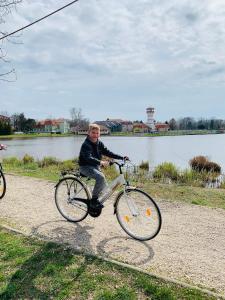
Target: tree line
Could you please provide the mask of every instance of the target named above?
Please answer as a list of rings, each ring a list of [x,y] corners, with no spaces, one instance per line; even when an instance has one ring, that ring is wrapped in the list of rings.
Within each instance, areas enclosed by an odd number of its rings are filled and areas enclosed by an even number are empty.
[[[25,117],[24,113],[16,113],[10,116],[7,112],[0,112],[0,116],[4,116],[6,117],[0,118],[0,135],[9,135],[15,132],[22,132],[26,133],[29,132],[33,132],[36,127],[37,123],[35,119]],[[181,118],[177,120],[173,118],[165,123],[169,124],[170,130],[216,130],[225,129],[225,120],[218,119],[214,118],[208,119],[201,119],[197,120],[191,117],[184,117],[186,118]],[[71,115],[70,124],[71,128],[79,126],[80,128],[88,127],[89,121],[88,119],[84,117],[80,108],[70,108],[70,117]]]
[[[34,119],[30,118],[26,118],[24,113],[14,113],[13,115],[9,116],[8,112],[4,111],[0,112],[0,135],[9,135],[14,133],[12,132],[25,132],[23,133],[33,132],[36,127],[37,123],[38,122]],[[69,120],[70,126],[71,128],[79,126],[80,127],[87,127],[88,129],[89,122],[90,121],[86,118],[84,116],[81,109],[73,107],[70,111],[71,120]]]
[[[225,120],[213,118],[207,119],[200,118],[202,119],[197,120],[191,117],[186,117],[175,120],[173,117],[168,123],[170,127],[170,130],[216,130],[225,129]]]
[[[7,113],[2,113],[1,115],[5,116],[3,117],[5,118],[0,118],[0,135],[9,135],[16,131],[23,132],[28,132],[32,131],[35,127],[36,126],[36,122],[34,119],[28,118],[25,117],[24,113],[16,113],[9,117]]]

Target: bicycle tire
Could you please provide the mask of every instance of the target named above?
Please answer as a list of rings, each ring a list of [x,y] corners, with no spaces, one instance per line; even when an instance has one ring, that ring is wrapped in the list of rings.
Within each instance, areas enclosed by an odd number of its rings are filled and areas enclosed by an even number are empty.
[[[1,169],[0,172],[0,198],[1,200],[4,196],[6,192],[6,180],[4,175]]]
[[[127,189],[124,194],[123,191],[118,194],[115,204],[115,211],[117,219],[119,223],[122,228],[128,235],[137,240],[142,241],[146,241],[154,238],[159,232],[161,228],[162,220],[160,210],[158,206],[154,200],[145,192],[139,189]]]
[[[60,180],[57,184],[55,190],[55,200],[56,206],[61,215],[66,219],[71,222],[79,222],[83,220],[87,217],[88,213],[88,206],[84,202],[77,200],[73,200],[74,197],[78,197],[84,199],[90,199],[89,193],[87,189],[83,183],[78,178],[72,177],[65,177]]]

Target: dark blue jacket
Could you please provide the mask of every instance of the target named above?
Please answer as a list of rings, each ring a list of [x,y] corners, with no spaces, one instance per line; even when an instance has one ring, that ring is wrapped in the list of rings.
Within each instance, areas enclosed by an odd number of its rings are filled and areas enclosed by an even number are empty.
[[[82,166],[90,165],[95,166],[99,166],[102,158],[102,155],[104,155],[111,158],[118,159],[123,159],[123,157],[119,155],[115,154],[107,149],[103,143],[99,140],[95,143],[94,143],[87,137],[83,143],[81,147],[80,153],[79,156],[79,165]]]

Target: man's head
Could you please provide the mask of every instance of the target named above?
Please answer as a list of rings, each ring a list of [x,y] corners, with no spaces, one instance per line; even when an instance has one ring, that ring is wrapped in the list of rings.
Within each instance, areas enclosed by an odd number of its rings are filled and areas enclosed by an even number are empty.
[[[95,143],[96,143],[98,139],[100,136],[100,126],[96,124],[90,124],[89,126],[88,135],[91,141]]]

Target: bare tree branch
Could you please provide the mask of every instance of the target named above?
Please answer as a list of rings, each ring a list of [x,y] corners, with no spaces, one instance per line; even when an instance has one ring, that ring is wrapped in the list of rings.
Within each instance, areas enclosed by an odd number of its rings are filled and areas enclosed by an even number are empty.
[[[6,71],[2,71],[1,64],[9,63],[10,61],[6,59],[7,53],[5,49],[3,47],[3,41],[0,45],[0,69],[1,67],[0,76],[0,81],[2,81],[11,82],[16,80],[16,72],[14,68],[12,68]],[[11,14],[12,10],[16,10],[16,5],[22,2],[22,0],[0,0],[0,25],[5,24],[5,20],[4,19],[7,15]],[[13,36],[13,39],[12,38],[10,39],[6,39],[6,42],[9,42],[15,44],[19,44],[14,39],[15,38],[19,36]],[[0,36],[4,36],[7,34],[1,30],[0,30]],[[10,75],[10,79],[9,78]]]
[[[17,78],[15,69],[11,69],[10,71],[0,74],[0,81],[12,82],[16,80]],[[5,76],[10,76],[8,75],[13,75],[14,77],[14,79],[7,79],[9,78]]]

